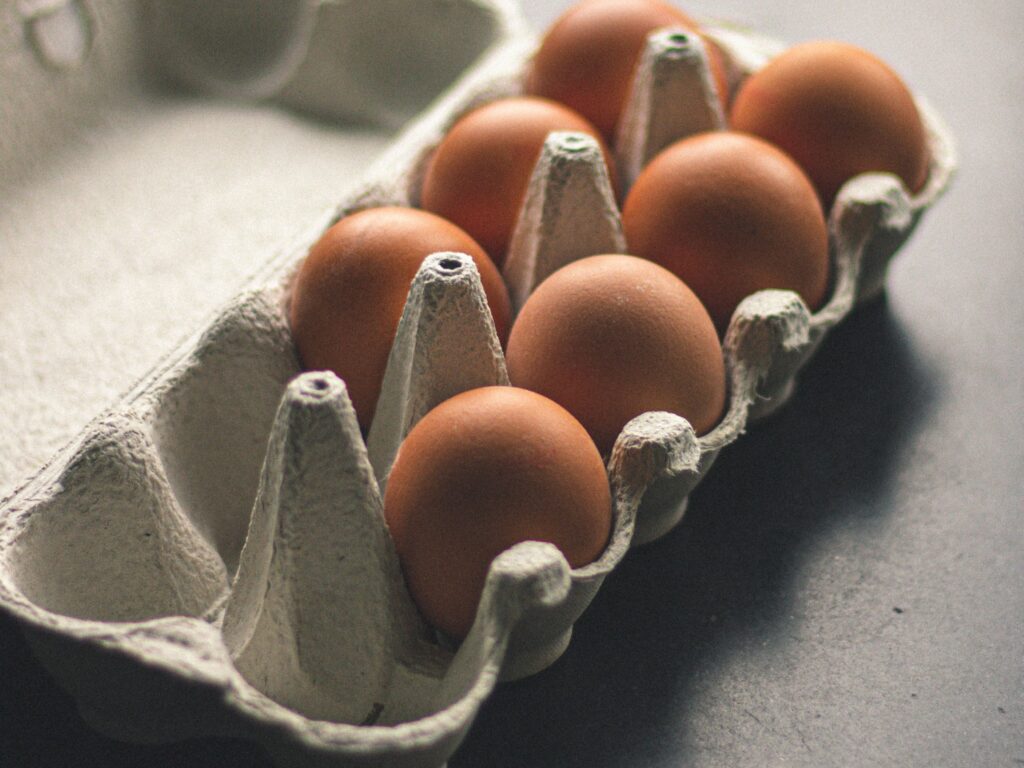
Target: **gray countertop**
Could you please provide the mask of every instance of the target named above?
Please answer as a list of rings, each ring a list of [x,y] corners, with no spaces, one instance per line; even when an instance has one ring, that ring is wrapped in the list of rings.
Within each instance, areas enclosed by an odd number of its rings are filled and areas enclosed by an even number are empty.
[[[450,766],[968,766],[1024,766],[1024,307],[1024,99],[1024,50],[1019,41],[1024,5],[1000,0],[975,3],[971,12],[951,2],[773,3],[733,1],[688,6],[694,14],[739,20],[784,39],[840,38],[862,45],[888,61],[944,115],[958,141],[961,169],[957,180],[894,263],[886,296],[862,308],[831,336],[804,374],[791,404],[726,450],[695,494],[684,522],[665,539],[636,551],[612,574],[581,621],[568,651],[552,668],[526,681],[498,686]],[[209,739],[161,747],[126,746],[94,734],[79,719],[70,700],[34,662],[9,618],[1,617],[0,633],[0,766],[265,766],[269,760],[249,743]],[[532,21],[543,27],[569,2],[523,2]]]

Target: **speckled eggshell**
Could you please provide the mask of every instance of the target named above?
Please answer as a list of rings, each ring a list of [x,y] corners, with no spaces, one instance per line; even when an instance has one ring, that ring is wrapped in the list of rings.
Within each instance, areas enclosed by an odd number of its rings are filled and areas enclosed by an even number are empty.
[[[691,290],[670,272],[649,261],[622,255],[597,255],[571,263],[549,276],[534,292],[523,307],[513,327],[506,356],[512,384],[536,391],[560,403],[584,425],[602,453],[607,453],[628,420],[648,411],[667,411],[685,417],[699,434],[711,429],[721,417],[726,397],[725,371],[721,347],[709,315]]]
[[[456,223],[476,239],[498,265],[502,265],[533,170],[548,134],[555,131],[571,131],[589,134],[599,141],[614,184],[611,156],[596,128],[572,109],[548,100],[528,97],[517,97],[497,100],[471,112],[456,123],[443,139],[432,158],[425,175],[421,198],[422,207]]]
[[[479,271],[499,339],[505,343],[510,323],[510,299],[499,272],[481,247],[458,226],[427,212],[403,207],[379,207],[352,214],[331,227],[311,249],[298,274],[291,294],[290,327],[304,368],[312,370],[331,370],[345,380],[362,429],[367,431],[374,414],[389,354],[411,283],[424,258],[434,252],[453,251],[471,255]]]
[[[797,292],[813,311],[824,301],[829,273],[827,228],[821,205],[809,180],[789,156],[761,139],[734,132],[716,132],[697,135],[673,144],[655,157],[638,177],[623,207],[622,221],[629,252],[663,265],[686,283],[702,300],[720,333],[724,332],[737,305],[747,296],[763,289],[785,289]]]
[[[927,179],[929,156],[925,129],[911,93],[899,76],[875,56],[857,47],[839,42],[808,42],[788,49],[747,79],[735,98],[730,122],[734,129],[753,133],[781,147],[797,161],[813,181],[826,208],[830,208],[839,188],[849,179],[861,173],[876,171],[890,172],[901,178],[910,193],[919,191]]]
[[[611,531],[611,495],[603,461],[582,426],[559,405],[534,393],[512,387],[487,387],[468,391],[451,398],[427,414],[406,437],[399,450],[388,481],[384,504],[385,515],[411,594],[425,617],[436,627],[454,637],[464,637],[471,627],[490,562],[499,554],[520,541],[533,540],[555,543],[574,569],[590,563],[602,553]]]

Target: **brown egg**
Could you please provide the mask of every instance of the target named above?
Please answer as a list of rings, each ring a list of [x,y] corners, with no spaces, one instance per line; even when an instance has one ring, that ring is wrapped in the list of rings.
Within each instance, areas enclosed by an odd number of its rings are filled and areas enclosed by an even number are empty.
[[[548,134],[553,131],[576,131],[594,136],[599,142],[612,175],[610,156],[597,131],[589,122],[568,108],[547,100],[534,98],[510,98],[493,102],[466,115],[454,125],[436,150],[425,175],[421,203],[424,208],[447,218],[463,228],[481,244],[499,266],[503,261],[534,168]]]
[[[331,370],[344,379],[361,427],[368,430],[374,413],[387,361],[412,280],[425,257],[435,252],[451,251],[469,254],[478,268],[499,339],[505,344],[510,321],[511,307],[507,290],[494,264],[472,238],[452,223],[432,214],[410,208],[382,207],[351,214],[327,230],[311,250],[301,267],[292,290],[290,309],[291,330],[304,369]]]
[[[572,7],[558,19],[546,34],[534,58],[527,85],[529,93],[559,101],[571,107],[593,123],[609,142],[613,141],[617,125],[631,88],[635,70],[649,34],[663,27],[680,27],[697,32],[699,27],[690,17],[672,6],[656,0],[590,0]],[[724,110],[728,102],[728,87],[721,51],[704,37],[708,60]]]
[[[668,411],[685,417],[699,434],[710,430],[721,417],[727,395],[722,350],[711,319],[693,292],[670,272],[649,261],[622,255],[599,255],[573,262],[552,274],[529,297],[512,328],[507,354],[508,370],[513,385],[531,389],[561,404],[583,424],[602,453],[609,452],[618,434],[631,418],[648,411]]]
[[[561,550],[571,567],[578,568],[599,558],[609,539],[612,515],[609,485],[603,462],[582,426],[560,406],[536,394],[512,387],[488,387],[460,393],[429,412],[409,433],[400,448],[388,480],[383,509],[411,595],[426,618],[436,627],[455,637],[463,637],[472,625],[490,562],[503,551],[524,540],[551,542]]]
[[[799,294],[813,311],[825,300],[829,269],[827,227],[815,190],[800,168],[782,150],[754,137],[730,131],[696,135],[675,143],[656,156],[638,177],[623,207],[623,228],[630,252],[660,264],[682,279],[702,300],[720,333],[724,332],[738,303],[747,296],[763,288],[789,289]]]
[[[919,191],[927,179],[929,156],[925,130],[911,94],[900,78],[886,64],[860,48],[840,42],[812,42],[792,47],[746,80],[736,96],[731,115],[732,128],[756,134],[784,149],[801,165],[814,184],[827,210],[841,187],[851,177],[867,171],[888,171],[900,177],[911,192]]]

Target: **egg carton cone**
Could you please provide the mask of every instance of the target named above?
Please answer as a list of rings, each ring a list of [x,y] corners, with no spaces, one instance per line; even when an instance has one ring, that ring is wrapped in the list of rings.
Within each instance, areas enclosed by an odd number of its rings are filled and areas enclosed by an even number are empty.
[[[86,721],[114,737],[152,743],[205,735],[244,737],[259,742],[283,765],[437,767],[449,759],[497,682],[539,672],[554,662],[569,644],[574,623],[630,548],[666,534],[684,515],[688,497],[723,449],[790,396],[798,373],[831,328],[882,287],[888,261],[949,183],[956,160],[949,131],[920,97],[932,158],[928,184],[913,196],[890,174],[864,174],[845,185],[830,215],[831,292],[824,306],[813,314],[792,291],[763,291],[746,298],[736,310],[723,342],[730,398],[721,423],[702,436],[680,415],[643,413],[626,424],[607,459],[614,528],[599,559],[574,570],[552,544],[523,541],[491,564],[474,623],[461,643],[440,635],[423,620],[406,589],[383,516],[381,494],[402,439],[433,406],[460,391],[509,381],[475,263],[462,253],[427,256],[413,281],[388,362],[376,416],[364,441],[343,381],[330,372],[302,372],[287,323],[290,288],[304,256],[328,226],[358,210],[381,205],[416,205],[429,156],[456,119],[479,105],[521,92],[537,37],[527,33],[516,8],[506,2],[419,3],[390,0],[373,12],[406,13],[405,27],[439,23],[425,15],[483,8],[498,24],[490,51],[406,129],[369,172],[364,183],[266,263],[237,295],[0,507],[0,606],[19,619],[35,653],[76,699]],[[287,41],[272,49],[251,49],[241,35],[223,60],[187,34],[190,27],[234,30],[230,3],[218,3],[187,13],[168,4],[160,17],[172,70],[187,81],[229,98],[271,98],[336,117],[362,107],[321,83],[383,67],[378,47],[363,41],[332,55],[328,40],[343,29],[346,3],[296,3],[268,28],[291,30]],[[573,260],[601,252],[628,251],[610,179],[596,142],[585,135],[559,132],[548,137],[531,179],[503,271],[516,309],[546,276]],[[650,37],[614,149],[628,181],[660,148],[691,133],[721,127],[723,117],[702,41],[678,29]],[[783,47],[748,31],[715,27],[711,33],[726,55],[733,86]],[[375,105],[379,120],[401,120],[401,110]]]
[[[632,87],[616,132],[616,160],[625,193],[648,162],[664,148],[683,137],[702,132],[725,129],[726,125],[721,96],[712,76],[705,41],[691,31],[680,28],[666,28],[650,35],[639,62]]]

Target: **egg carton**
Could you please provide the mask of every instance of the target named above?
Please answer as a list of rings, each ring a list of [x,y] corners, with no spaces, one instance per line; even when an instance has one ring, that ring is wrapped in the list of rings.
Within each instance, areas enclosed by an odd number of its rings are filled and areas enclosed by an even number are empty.
[[[511,4],[478,0],[505,21],[491,51],[405,131],[371,170],[364,185],[269,262],[238,295],[14,495],[0,509],[0,606],[19,618],[39,659],[75,697],[86,721],[116,738],[152,743],[208,734],[256,739],[283,765],[438,766],[452,754],[497,681],[536,673],[555,661],[569,643],[573,624],[629,548],[663,535],[682,519],[688,497],[723,448],[789,397],[798,371],[824,337],[856,304],[882,290],[887,262],[949,182],[956,161],[950,133],[920,97],[932,158],[928,183],[913,196],[890,174],[866,174],[845,185],[829,218],[832,285],[828,301],[813,314],[793,292],[774,290],[750,295],[737,309],[723,342],[729,389],[728,408],[718,427],[699,437],[684,418],[668,413],[646,413],[628,422],[607,459],[614,509],[610,544],[595,562],[574,570],[552,544],[524,541],[499,556],[491,566],[473,628],[459,645],[427,626],[409,597],[383,518],[381,493],[402,438],[431,407],[465,389],[508,382],[504,360],[473,261],[461,253],[429,255],[414,279],[388,363],[376,416],[364,442],[343,382],[328,372],[301,372],[286,320],[291,283],[304,256],[328,225],[353,212],[378,205],[415,205],[430,153],[458,117],[486,101],[521,93],[526,68],[537,43]],[[548,138],[531,180],[504,270],[516,308],[545,276],[576,257],[626,250],[619,215],[598,145],[583,134],[555,133]],[[682,29],[651,36],[620,129],[616,155],[626,187],[646,160],[677,137],[723,125],[702,41]],[[286,50],[271,65],[241,79],[179,61],[181,76],[223,93],[288,98],[297,89],[278,67],[294,72],[310,59]],[[782,49],[780,44],[743,30],[715,27],[711,34],[727,54],[734,84]]]

